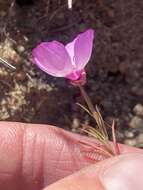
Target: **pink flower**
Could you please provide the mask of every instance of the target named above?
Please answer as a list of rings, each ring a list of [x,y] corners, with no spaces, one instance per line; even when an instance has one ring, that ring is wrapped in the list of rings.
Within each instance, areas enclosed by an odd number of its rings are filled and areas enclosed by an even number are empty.
[[[47,42],[43,42],[36,47],[32,52],[33,58],[34,63],[42,70],[51,75],[57,77],[64,77],[68,79],[72,82],[76,82],[80,81],[83,84],[86,78],[86,74],[84,69],[89,60],[91,56],[93,43],[94,36],[94,32],[91,28],[83,33],[79,34],[73,41],[69,43],[65,46],[61,43],[57,41]]]

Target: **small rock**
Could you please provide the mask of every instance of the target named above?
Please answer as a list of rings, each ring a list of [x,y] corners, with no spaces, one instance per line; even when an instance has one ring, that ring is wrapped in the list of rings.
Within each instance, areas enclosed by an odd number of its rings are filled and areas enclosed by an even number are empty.
[[[131,146],[136,146],[137,142],[136,139],[125,139],[124,142],[124,144]]]
[[[143,127],[143,119],[139,118],[141,117],[135,116],[131,119],[131,120],[129,124],[130,127],[135,128],[139,128]]]
[[[143,96],[143,88],[140,86],[134,86],[131,88],[131,92],[135,95],[139,96]]]
[[[143,133],[142,133],[138,135],[137,140],[137,144],[140,144],[138,145],[142,144],[143,146]]]
[[[0,11],[0,15],[1,17],[5,17],[7,13],[5,12],[7,11]]]
[[[26,74],[24,72],[20,72],[18,73],[17,73],[15,77],[17,81],[19,81],[23,82],[26,78]]]
[[[133,138],[134,137],[134,133],[130,131],[125,131],[125,137],[129,138]]]
[[[17,51],[20,53],[24,52],[25,50],[24,46],[20,45],[17,46]]]
[[[137,104],[133,109],[134,113],[139,116],[143,116],[143,105],[141,104]]]
[[[78,118],[75,118],[73,119],[72,128],[76,129],[79,128],[80,124],[80,122]]]

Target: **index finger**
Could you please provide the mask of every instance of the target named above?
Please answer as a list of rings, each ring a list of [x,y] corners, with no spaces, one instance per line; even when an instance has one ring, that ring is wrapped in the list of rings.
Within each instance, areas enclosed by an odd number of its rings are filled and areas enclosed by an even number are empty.
[[[11,190],[28,189],[26,190],[40,189],[64,177],[69,175],[91,163],[85,157],[82,153],[80,144],[77,142],[95,142],[87,137],[80,136],[52,126],[44,125],[26,124],[10,122],[0,122],[0,189]],[[123,153],[132,152],[140,152],[141,150],[121,145],[121,150]],[[96,156],[98,157],[98,153]]]

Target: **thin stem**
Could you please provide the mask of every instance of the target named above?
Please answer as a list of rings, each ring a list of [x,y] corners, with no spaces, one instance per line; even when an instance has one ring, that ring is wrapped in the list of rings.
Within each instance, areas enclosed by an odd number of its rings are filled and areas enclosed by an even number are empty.
[[[119,155],[120,154],[120,150],[118,144],[116,140],[115,129],[115,123],[113,119],[112,128],[112,136],[114,148],[115,155]]]
[[[80,90],[89,108],[92,113],[96,112],[96,111],[89,97],[85,91],[83,87],[84,86],[79,85]]]
[[[91,100],[84,89],[83,86],[79,85],[80,90],[83,97],[84,97],[85,101],[87,104],[89,109],[97,123],[99,129],[101,133],[104,137],[104,140],[108,140],[108,136],[105,126],[104,128],[104,124],[101,116],[99,113],[98,108],[97,111],[95,109],[91,101]]]
[[[82,85],[78,85],[78,86],[85,101],[89,109],[89,110],[84,107],[85,106],[80,106],[82,107],[94,118],[97,124],[98,128],[99,129],[96,129],[91,127],[90,126],[88,130],[83,130],[87,133],[99,140],[106,149],[106,150],[109,154],[116,155],[120,154],[120,152],[118,144],[116,140],[115,132],[115,128],[114,121],[113,122],[111,129],[112,128],[113,146],[114,146],[113,150],[112,147],[109,141],[109,139],[108,134],[106,129],[106,125],[101,115],[99,109],[98,111],[98,107],[94,108],[94,107],[90,98],[87,94]]]
[[[90,129],[89,131],[87,130],[82,130],[84,131],[88,134],[92,136],[93,137],[94,137],[99,140],[106,149],[108,153],[111,153],[109,154],[114,155],[114,153],[111,147],[111,146],[108,141],[103,140],[99,131],[98,133],[97,131],[95,132]]]
[[[91,114],[97,123],[98,129],[90,128],[87,130],[83,130],[86,132],[99,140],[110,154],[115,155],[119,154],[119,149],[118,145],[116,141],[115,135],[114,126],[112,126],[113,142],[114,148],[114,150],[113,150],[109,141],[109,139],[105,124],[105,123],[101,115],[99,109],[98,111],[98,107],[94,108],[94,107],[90,98],[87,94],[83,87],[84,86],[78,85],[80,89],[82,95],[89,109],[89,111],[87,112],[91,113]]]

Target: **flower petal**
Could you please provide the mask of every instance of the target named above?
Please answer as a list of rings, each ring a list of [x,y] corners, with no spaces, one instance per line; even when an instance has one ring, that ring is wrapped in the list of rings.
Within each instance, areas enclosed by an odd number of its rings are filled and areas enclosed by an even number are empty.
[[[72,41],[73,42],[68,43],[65,47],[71,59],[72,65],[76,68],[75,62],[73,61],[75,61],[74,58],[75,55],[73,54],[75,54],[74,49],[76,38]]]
[[[69,56],[63,44],[59,42],[55,41],[51,41],[53,42],[43,42],[34,49],[32,53],[34,61],[38,67],[47,73],[53,76],[60,77],[64,77],[70,73],[72,72],[73,67]]]
[[[93,44],[94,34],[94,30],[90,29],[85,32],[81,34],[79,34],[75,40],[74,47],[74,59],[76,66],[77,69],[79,70],[83,69],[88,62],[91,56]]]

